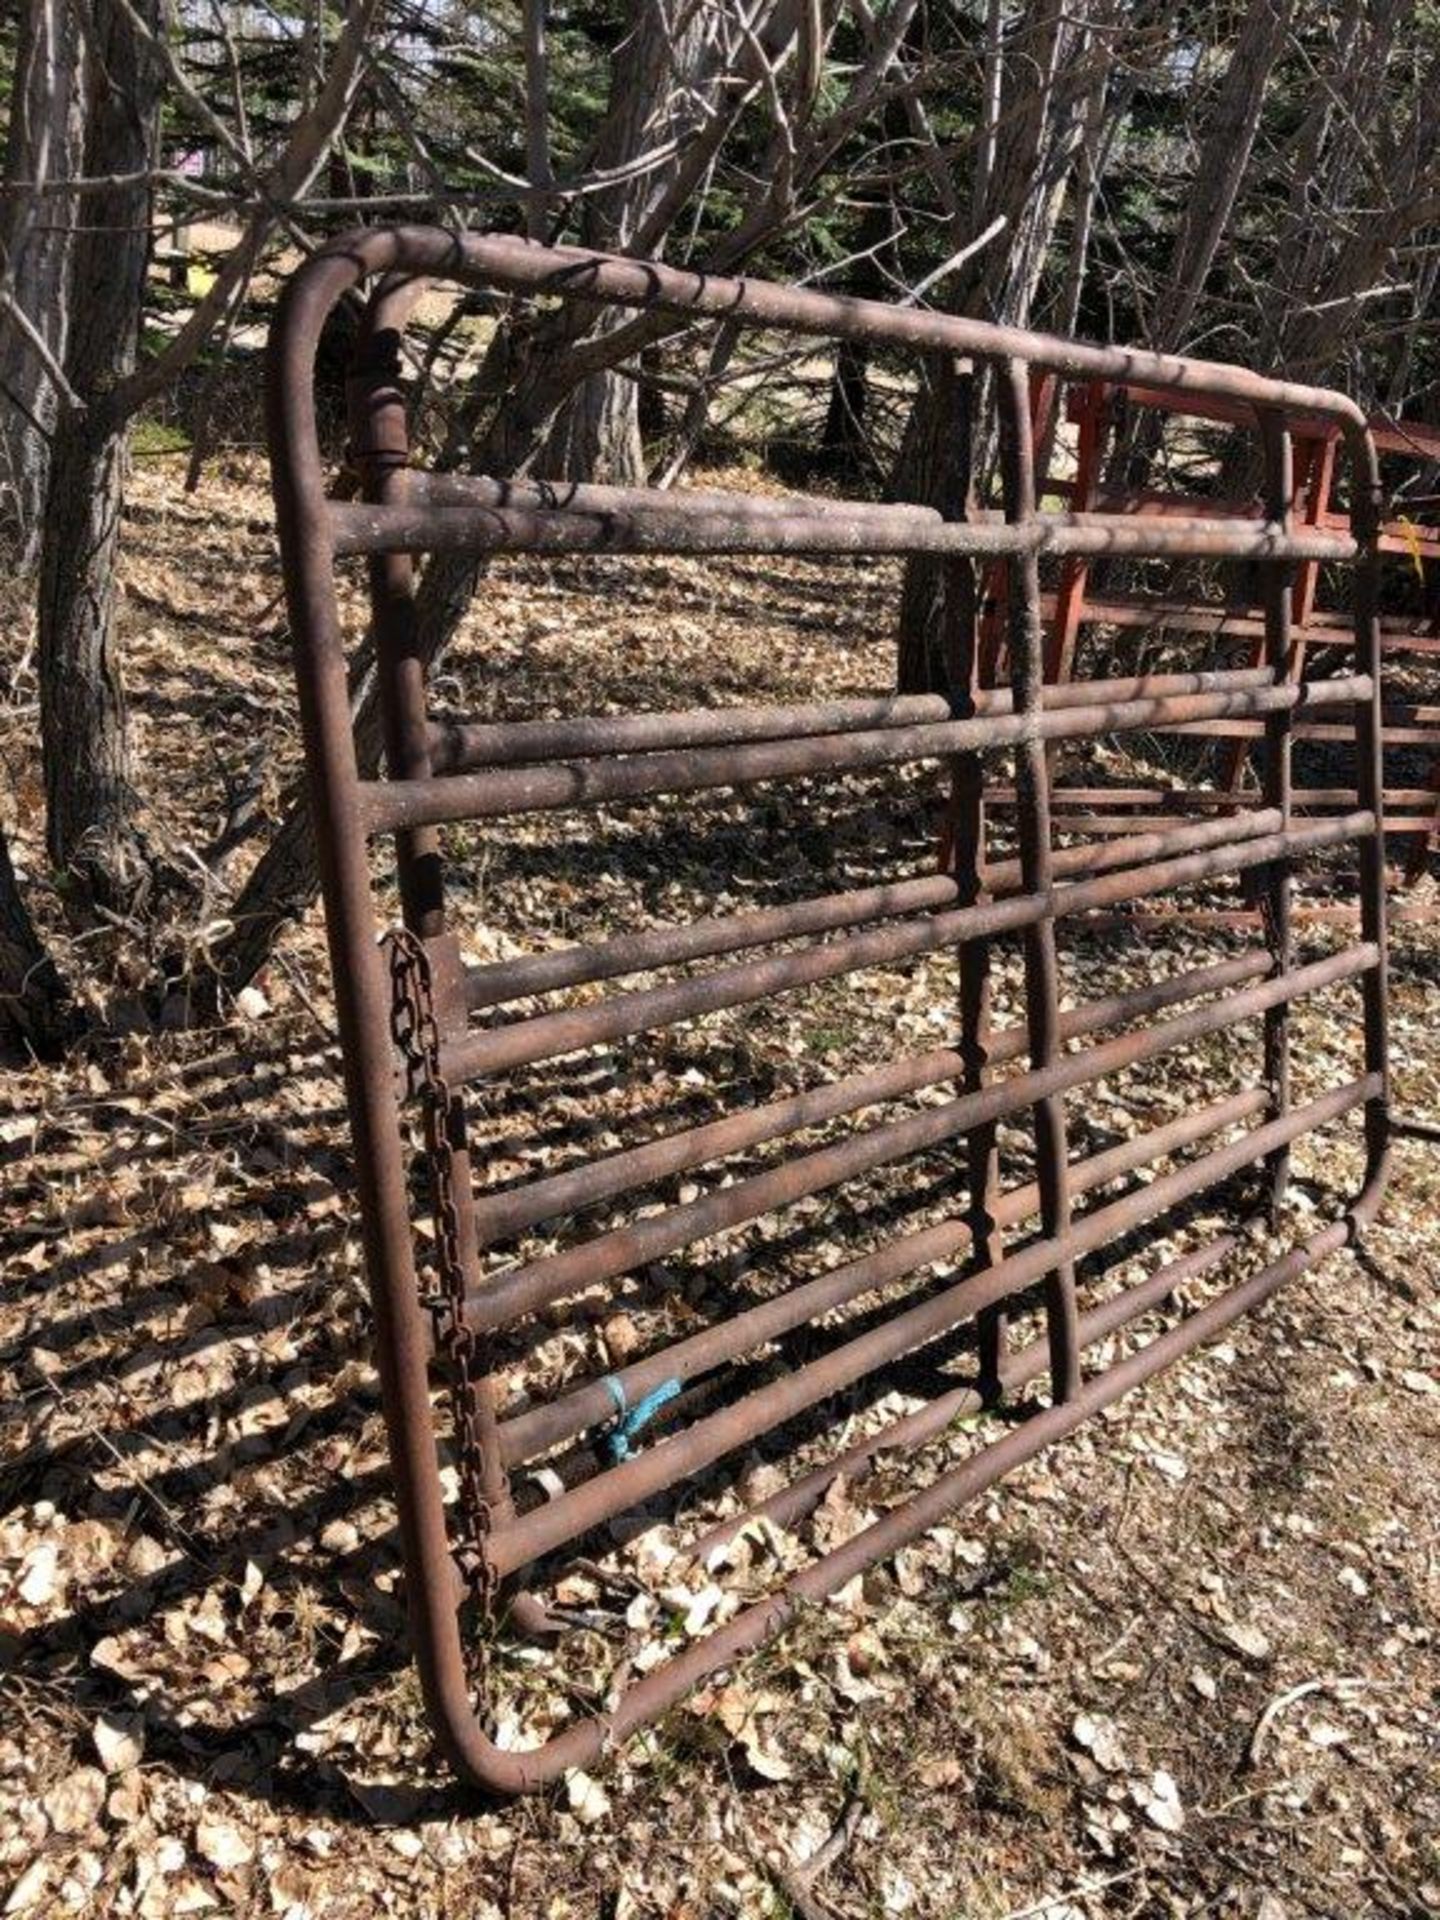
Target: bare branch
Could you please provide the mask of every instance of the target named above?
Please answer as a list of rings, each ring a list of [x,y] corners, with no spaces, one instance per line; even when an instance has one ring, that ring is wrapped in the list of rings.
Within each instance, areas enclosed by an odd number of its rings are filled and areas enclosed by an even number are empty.
[[[917,305],[934,286],[979,252],[1006,229],[1009,223],[1007,216],[1002,214],[996,216],[983,231],[926,276],[897,303],[902,306]]]
[[[9,314],[17,328],[43,367],[64,407],[75,412],[84,412],[84,402],[75,392],[49,346],[22,307],[7,290],[0,288],[0,310]]]
[[[222,263],[216,279],[167,349],[123,384],[122,405],[132,412],[162,390],[195,358],[243,280],[250,274],[276,216],[274,201],[298,199],[312,181],[349,114],[361,74],[366,40],[380,8],[381,0],[351,0],[326,78],[313,103],[292,128],[283,153],[262,182],[263,204],[253,212],[241,239]]]
[[[531,191],[527,204],[527,229],[531,240],[544,238],[547,200],[553,186],[549,141],[549,68],[547,38],[547,0],[524,0],[522,12],[526,82],[526,149]]]

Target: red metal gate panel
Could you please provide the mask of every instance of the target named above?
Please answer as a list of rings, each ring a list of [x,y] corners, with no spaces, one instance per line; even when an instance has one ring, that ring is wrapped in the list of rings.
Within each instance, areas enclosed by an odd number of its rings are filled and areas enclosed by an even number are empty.
[[[1402,897],[1425,875],[1440,826],[1440,708],[1428,703],[1425,666],[1440,650],[1440,606],[1435,595],[1440,529],[1392,511],[1379,528],[1378,550],[1388,561],[1390,598],[1419,604],[1419,612],[1383,614],[1379,649],[1387,672],[1382,743],[1387,765],[1386,831],[1402,898],[1391,900],[1392,921],[1432,918],[1434,900]],[[1175,421],[1188,436],[1200,425],[1254,430],[1252,410],[1225,398],[1139,383],[1065,382],[1039,371],[1031,381],[1031,413],[1039,460],[1037,487],[1099,514],[1213,515],[1258,521],[1275,509],[1258,497],[1224,501],[1175,491],[1128,489],[1115,477],[1126,427],[1159,435]],[[1243,651],[1260,664],[1266,649],[1265,611],[1243,598],[1227,602],[1096,585],[1094,558],[1066,557],[1042,603],[1046,631],[1045,679],[1060,684],[1072,678],[1083,636],[1100,628],[1105,658],[1126,663],[1160,642],[1191,665],[1214,667]],[[1258,723],[1239,717],[1174,730],[1214,742],[1185,779],[1150,785],[1089,786],[1058,772],[1053,790],[1058,830],[1076,818],[1087,833],[1133,832],[1137,822],[1263,802],[1250,781]],[[1286,409],[1284,419],[1293,441],[1289,482],[1296,525],[1348,533],[1349,513],[1336,507],[1340,428],[1334,417]],[[1291,574],[1289,675],[1303,681],[1315,653],[1349,642],[1350,612],[1332,603],[1335,583],[1318,557],[1296,563]],[[1294,783],[1296,814],[1342,811],[1358,804],[1345,755],[1350,729],[1323,716],[1297,726],[1295,739],[1312,747]],[[1440,431],[1419,425],[1369,422],[1375,450],[1392,468],[1430,468],[1440,457]],[[1003,569],[992,572],[982,643],[982,684],[997,684],[1004,666]],[[1306,918],[1354,917],[1355,900],[1307,903]],[[1062,411],[1073,431],[1073,477],[1056,473],[1071,457],[1057,434]],[[1404,671],[1404,698],[1393,684]]]
[[[870,1564],[1353,1238],[1381,1200],[1388,1149],[1385,924],[1375,590],[1378,478],[1366,422],[1345,398],[1219,366],[1092,346],[919,312],[497,238],[408,229],[351,235],[313,258],[288,288],[271,345],[271,440],[282,547],[414,1643],[432,1717],[456,1768],[493,1788],[522,1791],[582,1764]],[[925,358],[955,431],[942,508],[548,485],[409,471],[393,341],[416,277],[661,311],[676,330],[705,316],[822,340],[865,338]],[[507,722],[434,720],[413,603],[413,554],[931,554],[941,569],[943,692]],[[550,1630],[542,1594],[555,1566],[603,1523],[663,1494],[681,1507],[700,1477],[763,1438],[785,1460],[799,1419],[964,1335],[971,1368],[887,1425],[795,1455],[794,1477],[759,1510],[788,1526],[879,1450],[911,1450],[1037,1380],[1049,1395],[868,1526],[530,1752],[501,1751],[481,1655],[498,1612],[520,1633]],[[445,890],[455,861],[442,827],[564,809],[599,836],[628,804],[726,789],[796,809],[825,780],[894,768],[924,768],[944,830],[934,864],[763,907],[465,966]],[[539,1061],[579,1077],[592,1056],[682,1024],[894,968],[925,955],[953,961],[955,1022],[947,1043],[758,1104],[720,1099],[700,1122],[626,1138],[602,1152],[516,1185],[471,1162],[468,1104],[476,1092],[525,1127],[515,1076]],[[963,1193],[947,1211],[791,1284],[739,1285],[711,1312],[544,1398],[514,1397],[517,1355],[580,1295],[617,1291],[651,1262],[938,1150],[955,1154]],[[1039,512],[1027,384],[1034,372],[1166,385],[1249,413],[1267,460],[1268,517],[1256,521]],[[1248,556],[1266,578],[1263,659],[1247,669],[1042,686],[1041,555]],[[1049,762],[1056,743],[1230,719],[1262,731],[1263,803],[1244,812],[1054,846]],[[1123,904],[1242,880],[1264,903],[1262,938],[1075,1004],[1062,935]],[[1094,1153],[1073,1150],[1073,1095],[1141,1063],[1175,1061],[1234,1029],[1238,1086]],[[338,300],[373,278],[351,416],[365,502],[326,499],[311,385],[320,326]],[[1287,674],[1292,565],[1323,557],[1355,568],[1351,667],[1300,688]],[[384,712],[385,776],[362,773],[352,729],[335,564],[366,555]],[[1331,420],[1350,460],[1354,531],[1291,527],[1289,410]],[[1359,936],[1320,955],[1298,956],[1290,925],[1292,876],[1306,860],[1343,845],[1359,852]],[[1291,1145],[1354,1114],[1363,1126],[1363,1181],[1319,1228],[1283,1210]],[[1288,762],[1295,725],[1319,713],[1354,733],[1357,803],[1333,818],[1295,820]],[[1353,1072],[1298,1102],[1291,1088],[1290,1010],[1306,995],[1355,994]],[[1115,1292],[1101,1278],[1142,1226],[1163,1236],[1197,1195],[1230,1209],[1233,1226]],[[973,564],[997,555],[1007,566],[1009,686],[979,689]],[[1001,507],[976,507],[967,461],[975,367],[991,374],[1003,456]],[[1105,1365],[1085,1355],[1223,1262],[1240,1276]],[[1023,969],[1024,1021],[991,1024],[992,954],[1013,942]],[[1016,851],[986,858],[986,793],[1014,792]],[[1236,1227],[1260,1211],[1291,1244],[1245,1266]],[[379,936],[392,846],[404,924]],[[746,1363],[767,1351],[784,1363],[759,1376]]]

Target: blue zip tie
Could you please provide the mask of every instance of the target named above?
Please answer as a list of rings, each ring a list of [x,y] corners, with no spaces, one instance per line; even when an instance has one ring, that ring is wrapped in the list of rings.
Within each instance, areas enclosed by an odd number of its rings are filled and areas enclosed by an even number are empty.
[[[623,1384],[615,1375],[605,1376],[601,1384],[606,1387],[615,1403],[618,1415],[622,1419],[626,1413],[628,1404],[626,1393]]]
[[[631,1442],[665,1405],[680,1394],[681,1382],[677,1377],[662,1383],[633,1407],[629,1409],[623,1383],[613,1375],[604,1377],[603,1383],[615,1402],[618,1416],[615,1424],[603,1437],[603,1444],[612,1463],[617,1464],[631,1457]]]

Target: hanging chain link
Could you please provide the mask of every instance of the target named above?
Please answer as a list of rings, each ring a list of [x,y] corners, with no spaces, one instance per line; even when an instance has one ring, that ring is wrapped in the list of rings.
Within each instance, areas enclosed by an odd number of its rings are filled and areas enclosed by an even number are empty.
[[[465,1271],[456,1190],[455,1161],[463,1146],[463,1108],[440,1072],[440,1035],[427,956],[418,938],[403,928],[387,934],[392,992],[391,1034],[406,1068],[409,1093],[420,1100],[425,1151],[431,1180],[436,1234],[435,1284],[422,1288],[421,1305],[432,1315],[437,1349],[447,1363],[459,1478],[459,1512],[451,1545],[466,1588],[488,1619],[493,1613],[499,1579],[488,1546],[494,1518],[487,1494],[477,1376],[483,1371],[476,1332],[465,1317]]]

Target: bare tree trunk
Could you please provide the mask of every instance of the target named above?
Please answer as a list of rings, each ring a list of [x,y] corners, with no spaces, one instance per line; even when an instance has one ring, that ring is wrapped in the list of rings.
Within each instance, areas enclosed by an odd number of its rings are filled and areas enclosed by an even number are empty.
[[[892,69],[917,0],[897,0],[853,73],[841,106],[822,120],[810,120],[823,53],[812,10],[780,0],[712,69],[709,119],[686,145],[654,206],[635,232],[634,246],[653,255],[702,183],[713,158],[745,103],[765,83],[776,104],[775,75],[794,41],[800,44],[795,105],[779,111],[771,151],[764,156],[747,210],[703,262],[708,271],[732,274],[791,217],[800,188],[816,180],[843,141],[863,125]],[[454,438],[473,471],[504,476],[532,470],[551,437],[553,422],[578,383],[644,351],[676,329],[676,321],[653,312],[632,316],[618,328],[597,329],[594,315],[573,306],[525,326],[498,328]],[[314,900],[318,881],[302,790],[298,781],[287,796],[284,823],[232,907],[233,932],[214,954],[217,988],[234,992],[264,963],[281,928]],[[427,664],[441,655],[473,599],[484,565],[463,556],[439,554],[427,564],[418,595],[417,624]],[[372,696],[357,696],[357,744],[363,771],[377,766],[380,746]],[[706,12],[723,19],[731,10],[714,6]]]
[[[0,318],[0,548],[15,571],[28,574],[38,566],[49,483],[51,442],[59,417],[69,318],[68,276],[73,200],[44,189],[81,171],[86,49],[67,0],[34,0],[20,11],[3,179],[11,191],[0,203],[0,290],[11,309]],[[18,1043],[41,1058],[58,1053],[80,1028],[80,1014],[26,907],[5,836],[0,831],[0,1042]]]
[[[1241,29],[1211,113],[1187,191],[1184,214],[1175,240],[1170,270],[1149,331],[1149,344],[1159,351],[1182,349],[1212,266],[1229,224],[1260,126],[1267,86],[1289,38],[1293,0],[1261,0],[1245,10]]]
[[[1071,227],[1063,280],[1054,316],[1047,322],[1053,330],[1070,336],[1077,328],[1086,277],[1095,210],[1100,190],[1105,129],[1110,105],[1110,76],[1102,71],[1096,75],[1084,107],[1077,156],[1077,176],[1072,197]]]
[[[489,422],[478,430],[471,463],[477,472],[506,475],[528,469],[545,446],[557,414],[576,385],[576,357],[593,349],[599,355],[615,332],[600,336],[600,346],[575,341],[586,320],[578,308],[567,307],[531,332],[517,335],[501,324],[470,398],[470,407],[480,419],[488,399],[500,402]],[[283,927],[298,919],[316,897],[318,878],[304,780],[295,781],[288,792],[281,825],[242,888],[231,911],[232,931],[213,952],[214,977],[197,985],[200,1006],[210,1006],[219,994],[236,992],[262,967]],[[464,618],[484,571],[484,562],[464,555],[433,555],[420,580],[416,621],[429,660],[437,658]],[[362,777],[373,777],[380,767],[382,741],[376,692],[368,677],[352,679],[357,758]],[[669,325],[662,317],[646,316],[657,337]]]
[[[0,1043],[17,1041],[42,1058],[56,1055],[80,1028],[80,1017],[64,980],[43,946],[21,895],[5,835],[0,831]]]
[[[62,423],[53,443],[51,486],[42,556],[38,658],[48,846],[70,911],[80,922],[93,918],[95,908],[124,915],[140,902],[148,880],[148,861],[135,824],[125,708],[113,614],[127,444],[126,426],[110,427],[85,415]]]
[[[680,171],[685,142],[700,129],[706,93],[724,57],[719,11],[693,0],[646,0],[632,15],[633,24],[614,60],[607,113],[596,144],[593,166],[602,173],[625,169],[646,155],[674,147],[672,157],[587,198],[581,232],[582,243],[609,252],[628,252]],[[555,477],[641,486],[645,476],[637,381],[609,368],[583,381],[561,410],[547,444],[540,470]],[[610,309],[597,322],[601,333],[625,326],[628,315]]]
[[[1146,332],[1148,345],[1158,351],[1180,351],[1187,345],[1220,244],[1228,231],[1261,124],[1268,84],[1289,39],[1293,9],[1292,0],[1263,0],[1248,9],[1200,137],[1182,214],[1173,240],[1168,269]],[[1140,490],[1151,484],[1151,471],[1163,442],[1163,415],[1142,409],[1117,437],[1108,462],[1113,485]]]
[[[662,316],[591,315],[570,305],[531,328],[498,328],[454,436],[475,472],[504,475],[556,467],[556,458],[584,460],[598,447],[597,418],[622,419],[627,392],[633,403],[634,383],[613,374],[608,363],[621,356],[629,340],[637,357],[648,342],[663,338],[674,324]],[[213,953],[214,977],[198,988],[202,1000],[241,988],[265,962],[283,928],[300,916],[315,898],[318,880],[303,781],[294,782],[288,794],[280,828],[238,895],[231,914],[234,929]],[[482,563],[463,556],[435,555],[426,567],[419,588],[417,623],[429,662],[439,657],[467,612],[484,569]],[[631,226],[631,237],[650,253],[658,252],[707,158],[694,139],[659,174],[642,220]],[[380,730],[373,689],[355,687],[356,737],[361,773],[374,773],[380,763]],[[735,73],[720,61],[712,75],[718,121],[706,131],[711,150],[718,149],[725,125],[743,101]],[[767,230],[757,220],[711,263],[718,272],[732,270]],[[574,430],[558,418],[581,384],[618,393],[614,411],[591,402],[573,409]],[[632,139],[642,136],[648,121],[635,115],[617,83],[611,91]],[[613,130],[601,136],[600,151],[620,167],[638,155],[624,152]],[[768,30],[773,40],[788,33],[783,5]],[[665,17],[660,8],[647,8],[648,31],[657,34]],[[643,466],[637,477],[626,468],[609,468],[605,477],[644,481]],[[638,445],[638,416],[634,440],[624,437],[631,453]],[[687,17],[693,26],[698,9],[690,3]],[[670,58],[652,46],[650,58]]]
[[[0,202],[0,290],[12,309],[0,319],[0,537],[8,559],[18,572],[30,573],[38,563],[48,475],[50,442],[60,410],[55,371],[64,364],[67,348],[69,231],[75,204],[62,195],[39,190],[79,173],[86,50],[69,0],[33,0],[21,9],[3,177],[10,192]]]
[[[1376,172],[1375,128],[1371,115],[1357,116],[1354,103],[1386,100],[1390,61],[1398,33],[1414,19],[1416,0],[1345,0],[1310,92],[1308,108],[1282,158],[1282,172],[1290,184],[1274,283],[1301,298],[1324,284],[1327,264],[1334,248],[1336,217],[1357,195],[1371,209],[1375,203],[1368,196],[1383,185]],[[1273,307],[1263,316],[1265,332],[1273,328]]]
[[[821,438],[822,464],[827,472],[853,479],[875,466],[866,431],[870,353],[865,341],[847,339],[837,344],[826,416]],[[890,200],[877,198],[865,209],[856,234],[858,257],[842,285],[853,297],[879,299],[886,290],[879,257],[898,225],[896,209]],[[905,138],[904,110],[897,101],[887,113],[887,132],[896,140]]]
[[[977,190],[951,225],[957,251],[1000,223],[995,242],[967,259],[947,285],[946,306],[956,312],[980,310],[1003,325],[1027,325],[1062,204],[1066,183],[1081,132],[1081,112],[1091,86],[1087,14],[1068,10],[1061,0],[1035,0],[1006,43],[994,42],[987,56],[987,96],[994,90],[993,62],[1000,58],[998,126],[988,130],[979,150]],[[931,691],[944,680],[938,617],[943,604],[942,565],[932,556],[916,555],[906,561],[897,639],[897,684],[901,692]],[[919,504],[937,504],[944,490],[947,457],[945,421],[929,371],[922,366],[919,389],[897,462],[894,490],[898,498]],[[989,463],[982,422],[977,423],[976,468],[982,475]],[[999,10],[991,9],[991,28],[998,33]]]
[[[911,555],[904,566],[897,629],[896,684],[900,694],[943,691],[948,673],[942,645],[947,582],[956,570],[934,556]],[[921,365],[919,396],[908,421],[900,465],[903,476],[896,484],[897,497],[917,504],[938,505],[945,490],[950,438],[940,402],[942,387],[931,368]]]
[[[1334,364],[1354,338],[1364,317],[1366,298],[1405,274],[1399,262],[1400,251],[1440,218],[1440,60],[1432,59],[1416,87],[1412,113],[1388,120],[1382,135],[1365,156],[1383,180],[1383,204],[1367,206],[1364,217],[1337,218],[1328,255],[1306,280],[1291,274],[1306,239],[1298,222],[1279,258],[1277,278],[1292,289],[1295,297],[1270,309],[1261,336],[1265,359],[1303,378],[1316,378]],[[1363,197],[1373,202],[1373,187]]]
[[[1253,330],[1255,365],[1281,368],[1297,379],[1325,382],[1344,366],[1346,384],[1363,406],[1376,405],[1380,392],[1365,383],[1379,363],[1359,349],[1374,299],[1415,272],[1406,251],[1440,219],[1440,64],[1432,54],[1416,71],[1405,95],[1408,111],[1396,104],[1368,119],[1337,109],[1335,103],[1380,100],[1384,95],[1404,30],[1416,10],[1411,0],[1348,9],[1337,32],[1315,112],[1299,131],[1293,152],[1316,172],[1293,197],[1267,280],[1286,295],[1261,303]],[[1252,483],[1248,445],[1238,438],[1227,451],[1218,482],[1223,493],[1242,491]]]
[[[225,995],[237,993],[263,967],[284,927],[298,921],[316,898],[318,878],[307,791],[303,779],[290,786],[281,823],[247,880],[231,912],[232,930],[214,951],[212,973],[189,984],[194,1010],[201,1017],[213,1017]],[[352,704],[356,713],[355,735],[357,760],[361,777],[373,779],[380,769],[382,749],[380,711],[369,676],[352,679]]]
[[[49,501],[42,545],[38,652],[48,845],[71,911],[82,921],[98,909],[127,914],[148,885],[149,862],[135,822],[113,608],[128,436],[129,411],[115,400],[116,390],[135,365],[150,235],[149,187],[120,183],[90,197],[72,248],[67,375],[84,408],[61,419],[52,446]],[[160,82],[160,66],[126,8],[112,0],[97,0],[90,15],[93,38],[86,88],[85,172],[100,177],[144,176],[152,164]],[[137,0],[136,13],[153,29],[160,24],[161,0]]]

